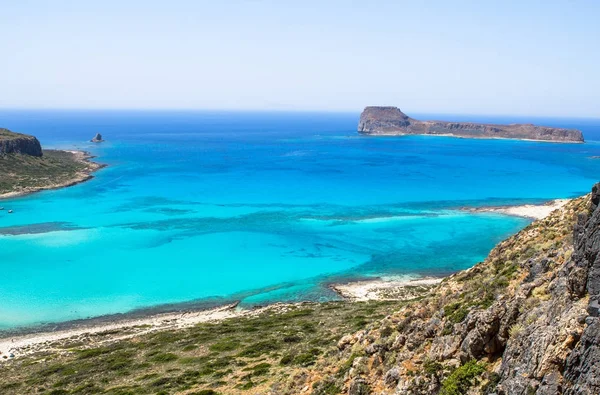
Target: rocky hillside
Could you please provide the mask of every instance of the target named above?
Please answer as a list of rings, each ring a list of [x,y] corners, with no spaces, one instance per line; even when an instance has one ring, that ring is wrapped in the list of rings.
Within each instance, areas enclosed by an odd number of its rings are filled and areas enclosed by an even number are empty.
[[[497,138],[520,139],[563,142],[584,142],[583,134],[578,130],[538,126],[530,124],[515,124],[505,125],[483,124],[466,122],[420,121],[409,117],[396,107],[366,107],[362,113],[359,122],[358,131],[363,134],[378,135],[403,135],[408,134],[449,135],[470,138]]]
[[[600,292],[600,184],[596,184],[590,195],[575,200],[543,220],[535,222],[516,235],[499,244],[482,263],[448,278],[421,300],[411,304],[360,331],[343,336],[339,341],[337,354],[321,360],[316,367],[307,373],[315,394],[467,394],[600,394],[600,321],[598,307]]]
[[[0,128],[0,155],[13,154],[13,153],[20,154],[24,154],[32,156],[40,157],[43,155],[41,146],[39,141],[33,136],[11,132],[9,129]]]

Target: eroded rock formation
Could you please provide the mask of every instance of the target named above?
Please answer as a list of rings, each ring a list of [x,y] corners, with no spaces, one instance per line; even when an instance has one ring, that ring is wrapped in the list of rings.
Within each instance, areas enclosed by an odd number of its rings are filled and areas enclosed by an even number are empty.
[[[0,128],[0,155],[13,154],[13,153],[22,154],[39,157],[43,156],[41,144],[36,137],[12,132],[8,129]]]

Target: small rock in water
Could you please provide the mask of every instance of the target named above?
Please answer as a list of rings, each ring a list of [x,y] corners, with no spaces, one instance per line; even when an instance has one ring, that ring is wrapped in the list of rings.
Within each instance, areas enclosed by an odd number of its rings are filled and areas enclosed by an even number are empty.
[[[99,133],[97,133],[91,141],[91,142],[100,143],[98,142],[103,142],[104,140],[102,139],[102,135]]]

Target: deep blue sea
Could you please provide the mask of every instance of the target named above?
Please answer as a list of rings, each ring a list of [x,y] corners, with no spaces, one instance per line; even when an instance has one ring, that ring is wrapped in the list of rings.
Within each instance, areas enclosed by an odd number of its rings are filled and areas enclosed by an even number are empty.
[[[483,259],[497,242],[527,225],[529,220],[495,214],[470,214],[457,209],[463,206],[518,204],[586,194],[600,174],[600,143],[600,120],[420,115],[416,117],[503,123],[522,122],[578,128],[584,132],[587,144],[565,144],[495,140],[476,140],[423,136],[399,137],[364,137],[356,133],[359,114],[159,111],[4,111],[0,111],[0,126],[37,136],[46,148],[90,150],[100,162],[108,164],[93,180],[70,188],[40,193],[0,203],[15,214],[0,213],[0,328],[6,329],[99,316],[165,305],[192,302],[198,307],[240,299],[243,307],[277,301],[328,300],[337,298],[325,285],[349,278],[442,275],[469,267]],[[97,145],[86,142],[99,131],[107,141]]]

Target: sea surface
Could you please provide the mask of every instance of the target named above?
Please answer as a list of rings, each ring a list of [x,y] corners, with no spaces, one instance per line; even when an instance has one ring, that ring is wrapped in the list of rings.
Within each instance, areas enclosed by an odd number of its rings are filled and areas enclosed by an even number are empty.
[[[308,113],[145,111],[45,111],[1,110],[0,126],[37,136],[46,148],[91,150],[99,162],[109,164],[93,180],[79,185],[1,202],[0,223],[0,329],[10,329],[152,308],[167,309],[185,306],[208,306],[238,300],[245,306],[285,301],[337,299],[327,287],[330,282],[373,277],[409,277],[446,275],[481,261],[495,244],[530,223],[525,219],[495,214],[470,214],[458,209],[465,206],[531,203],[586,194],[600,175],[600,139],[600,120],[430,115],[418,117],[507,123],[520,122],[580,128],[588,141],[585,145],[496,140],[476,140],[424,136],[367,138],[356,133],[359,113]],[[107,142],[97,145],[87,142],[99,131]]]

